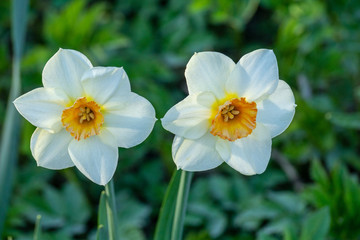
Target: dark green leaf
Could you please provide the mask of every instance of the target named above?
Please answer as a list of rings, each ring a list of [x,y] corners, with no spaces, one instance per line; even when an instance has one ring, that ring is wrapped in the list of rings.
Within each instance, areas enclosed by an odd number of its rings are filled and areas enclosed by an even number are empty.
[[[154,240],[169,240],[171,237],[172,226],[175,209],[175,207],[177,196],[178,189],[180,180],[181,172],[176,170],[173,175],[167,189],[160,211],[159,216],[156,227],[155,233]]]
[[[13,60],[13,72],[10,92],[7,104],[6,116],[2,131],[0,150],[0,191],[2,195],[0,199],[0,237],[1,237],[9,199],[12,191],[13,175],[17,164],[20,128],[20,117],[12,103],[15,98],[19,96],[21,90],[20,67],[21,56],[25,39],[26,26],[28,6],[28,0],[14,0],[12,3],[12,38],[14,55]]]
[[[300,238],[300,240],[320,240],[325,239],[325,237],[329,230],[330,226],[330,216],[329,209],[326,207],[323,208],[315,212],[308,215],[302,227]]]
[[[321,160],[313,160],[312,162],[310,171],[312,179],[321,185],[322,187],[327,188],[329,185],[329,179],[325,170],[320,161]]]
[[[109,239],[108,234],[107,225],[107,221],[106,202],[106,196],[105,191],[102,191],[101,194],[99,203],[98,214],[98,221],[97,226],[98,224],[97,231],[97,240],[104,240]]]
[[[327,119],[334,124],[341,127],[353,129],[360,129],[360,120],[359,122],[360,117],[360,113],[346,113],[334,112],[332,113],[328,113],[326,116]]]

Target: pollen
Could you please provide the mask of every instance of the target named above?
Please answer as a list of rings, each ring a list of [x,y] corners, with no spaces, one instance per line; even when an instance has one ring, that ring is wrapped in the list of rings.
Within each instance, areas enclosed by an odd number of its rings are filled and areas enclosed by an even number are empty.
[[[77,99],[73,105],[65,109],[62,114],[61,119],[63,125],[70,134],[77,140],[85,139],[91,136],[100,134],[100,129],[104,122],[104,118],[100,110],[100,106],[94,101],[88,101],[85,96]]]
[[[257,110],[255,102],[247,102],[245,98],[234,98],[228,100],[224,103],[218,106],[217,107],[217,112],[212,120],[210,129],[210,133],[223,139],[234,141],[241,138],[246,137],[252,133],[256,126],[256,120]]]

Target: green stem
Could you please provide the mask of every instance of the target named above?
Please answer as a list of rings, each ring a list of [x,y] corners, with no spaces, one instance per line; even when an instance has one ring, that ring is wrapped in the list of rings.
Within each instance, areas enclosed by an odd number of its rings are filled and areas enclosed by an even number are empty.
[[[191,181],[193,174],[192,172],[188,172],[181,170],[182,171],[180,181],[177,198],[176,202],[175,213],[173,221],[173,225],[172,229],[171,240],[182,240],[183,229],[184,221],[186,210],[187,203],[190,186]]]
[[[108,224],[109,239],[112,240],[120,240],[118,239],[117,228],[117,213],[116,208],[115,195],[113,183],[113,179],[107,184],[105,185],[106,201],[107,218]]]
[[[40,240],[42,238],[41,235],[42,234],[41,229],[41,215],[37,215],[36,220],[35,227],[34,236],[34,240]]]

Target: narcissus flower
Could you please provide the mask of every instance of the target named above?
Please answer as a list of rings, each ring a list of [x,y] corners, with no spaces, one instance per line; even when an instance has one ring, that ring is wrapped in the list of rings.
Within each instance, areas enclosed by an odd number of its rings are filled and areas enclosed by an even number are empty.
[[[176,135],[173,142],[172,149],[173,158],[178,168],[189,171],[202,171],[214,168],[224,162],[241,173],[247,175],[259,174],[265,171],[270,158],[272,138],[283,132],[289,125],[293,118],[295,111],[295,103],[294,96],[288,84],[279,79],[277,60],[272,50],[259,49],[243,56],[238,63],[234,63],[231,59],[221,53],[213,52],[203,52],[193,55],[186,67],[185,73],[189,94],[186,98],[177,104],[168,111],[162,120],[163,127]]]
[[[60,49],[47,63],[43,69],[42,80],[44,87],[35,89],[17,98],[14,103],[18,111],[31,123],[37,127],[32,136],[30,146],[32,154],[38,165],[50,169],[64,169],[75,165],[84,175],[97,184],[104,185],[111,180],[116,168],[118,159],[118,147],[128,148],[139,144],[146,139],[152,130],[155,122],[155,111],[152,105],[143,97],[131,92],[129,80],[123,68],[111,67],[93,67],[89,60],[81,53],[73,50],[66,50]]]

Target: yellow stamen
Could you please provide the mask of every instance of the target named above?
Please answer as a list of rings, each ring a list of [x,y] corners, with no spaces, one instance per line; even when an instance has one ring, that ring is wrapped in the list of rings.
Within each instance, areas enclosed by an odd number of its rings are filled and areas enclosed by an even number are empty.
[[[210,133],[223,139],[234,141],[241,138],[248,136],[255,129],[256,125],[256,120],[257,110],[255,102],[248,102],[243,98],[234,98],[227,101],[218,107],[217,113],[212,120],[211,124]]]
[[[104,122],[104,118],[100,110],[100,106],[96,102],[92,101],[87,101],[86,97],[83,97],[76,100],[74,104],[70,107],[65,109],[62,114],[61,120],[63,125],[66,129],[76,140],[85,139],[93,135],[97,135],[100,133],[100,129]]]

